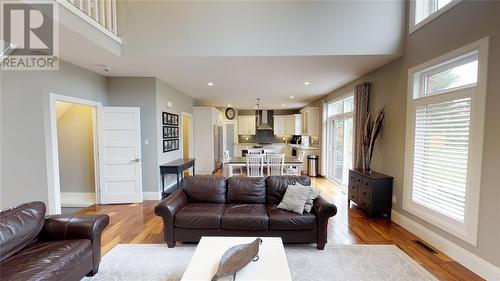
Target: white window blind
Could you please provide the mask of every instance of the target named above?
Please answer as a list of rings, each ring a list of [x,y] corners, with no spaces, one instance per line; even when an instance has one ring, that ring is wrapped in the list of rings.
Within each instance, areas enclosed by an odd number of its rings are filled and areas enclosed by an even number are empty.
[[[469,137],[471,106],[471,97],[439,103],[416,106],[414,158],[413,191],[411,199],[415,202],[460,222],[464,222],[465,214]]]
[[[408,70],[408,80],[407,127],[405,157],[405,172],[403,202],[403,209],[443,230],[472,244],[477,246],[477,237],[482,160],[482,146],[484,134],[484,116],[486,100],[485,83],[488,39],[483,39],[441,56],[423,63]]]

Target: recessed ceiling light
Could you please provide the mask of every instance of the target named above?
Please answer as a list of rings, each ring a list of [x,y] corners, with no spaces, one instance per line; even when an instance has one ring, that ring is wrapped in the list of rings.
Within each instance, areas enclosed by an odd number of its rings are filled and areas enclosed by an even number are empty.
[[[207,85],[209,86],[213,86],[215,84],[211,82],[208,82]]]
[[[303,85],[309,85],[311,83],[307,81],[303,83],[305,84]]]
[[[294,96],[290,96],[290,99],[294,99]]]
[[[231,104],[227,104],[227,107],[231,107],[232,105]]]
[[[282,103],[282,107],[285,107],[287,105],[283,104]]]

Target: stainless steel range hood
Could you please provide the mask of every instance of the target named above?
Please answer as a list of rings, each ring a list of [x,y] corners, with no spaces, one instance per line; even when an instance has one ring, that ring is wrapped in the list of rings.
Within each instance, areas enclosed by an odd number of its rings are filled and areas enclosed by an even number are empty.
[[[257,130],[273,130],[273,129],[268,123],[268,112],[267,110],[263,110],[259,112],[260,114],[261,115],[257,117],[258,123]]]

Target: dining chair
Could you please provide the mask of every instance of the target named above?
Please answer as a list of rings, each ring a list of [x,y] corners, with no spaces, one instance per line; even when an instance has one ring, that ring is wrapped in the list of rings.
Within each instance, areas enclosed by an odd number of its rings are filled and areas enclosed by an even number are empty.
[[[270,176],[279,175],[283,175],[285,154],[268,154],[267,157],[267,175]]]
[[[298,166],[299,165],[291,165],[287,167],[286,171],[286,175],[296,175],[300,176],[300,170]],[[303,163],[305,155],[305,151],[301,150],[297,158],[301,163]]]
[[[263,155],[261,154],[247,154],[246,158],[246,162],[247,176],[252,177],[262,177],[263,175]]]
[[[276,154],[277,152],[277,150],[273,148],[266,148],[268,149],[263,149],[264,158],[264,162],[267,163],[267,156],[272,154]]]
[[[260,148],[249,148],[247,154],[247,155],[250,154],[262,154],[262,149]]]

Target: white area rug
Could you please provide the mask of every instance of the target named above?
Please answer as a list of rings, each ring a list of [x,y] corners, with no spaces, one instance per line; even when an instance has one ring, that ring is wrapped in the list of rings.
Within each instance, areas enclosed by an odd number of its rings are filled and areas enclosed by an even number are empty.
[[[285,245],[285,249],[292,278],[299,281],[312,280],[319,281],[324,280],[383,281],[402,280],[406,281],[429,280],[438,280],[394,245],[356,245],[326,246],[324,251],[319,251],[312,245],[289,246]],[[114,248],[102,258],[99,271],[94,277],[81,279],[86,281],[93,280],[127,280],[169,281],[180,280],[195,250],[196,245],[178,245],[171,250],[164,244],[120,244]]]

